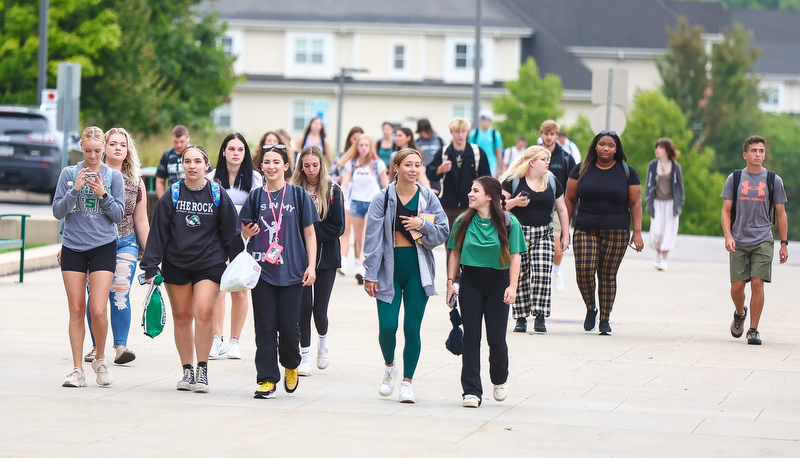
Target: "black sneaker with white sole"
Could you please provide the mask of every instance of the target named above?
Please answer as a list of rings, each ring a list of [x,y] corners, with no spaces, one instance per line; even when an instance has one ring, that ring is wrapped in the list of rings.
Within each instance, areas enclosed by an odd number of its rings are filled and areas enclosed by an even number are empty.
[[[596,324],[596,319],[598,311],[596,307],[593,309],[587,309],[586,315],[584,323],[584,327],[585,331],[594,331]]]
[[[608,320],[600,320],[599,325],[599,329],[600,335],[609,335],[612,331]]]
[[[747,343],[750,345],[761,345],[762,343],[758,330],[754,328],[750,328],[747,333]]]
[[[195,381],[194,372],[192,367],[188,367],[183,369],[183,378],[178,382],[177,386],[177,390],[182,391],[192,391],[194,387]]]
[[[207,365],[198,365],[196,371],[195,382],[193,389],[194,393],[195,392],[205,393],[209,391],[209,387],[207,375]]]

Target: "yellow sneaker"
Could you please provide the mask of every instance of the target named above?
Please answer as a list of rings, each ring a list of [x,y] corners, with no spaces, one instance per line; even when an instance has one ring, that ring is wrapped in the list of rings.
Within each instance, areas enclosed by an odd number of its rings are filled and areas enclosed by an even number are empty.
[[[270,382],[259,382],[259,388],[255,392],[254,398],[259,399],[274,399],[276,396],[276,388],[274,383]]]
[[[293,393],[297,388],[299,380],[297,368],[291,369],[286,368],[285,371],[284,383],[286,392],[289,393]]]

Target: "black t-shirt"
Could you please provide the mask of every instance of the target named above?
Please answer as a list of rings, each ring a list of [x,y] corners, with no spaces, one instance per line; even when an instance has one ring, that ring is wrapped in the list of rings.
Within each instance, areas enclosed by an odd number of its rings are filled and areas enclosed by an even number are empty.
[[[625,171],[622,162],[618,162],[606,171],[595,167],[590,168],[578,184],[578,202],[579,206],[575,217],[574,228],[583,230],[603,229],[630,229],[631,219],[628,204],[628,186],[640,185],[640,181],[637,171],[628,164],[629,176],[626,183]],[[581,163],[572,170],[569,178],[578,180]]]
[[[563,189],[558,180],[554,180],[556,185],[555,196],[554,198],[553,191],[548,178],[546,189],[541,192],[537,192],[531,189],[525,178],[520,178],[517,189],[512,190],[513,179],[506,180],[502,185],[503,190],[509,192],[514,198],[521,191],[527,192],[530,200],[529,204],[524,207],[514,207],[510,211],[519,221],[521,225],[533,227],[547,225],[552,221],[552,214],[555,203],[555,199],[564,194]]]

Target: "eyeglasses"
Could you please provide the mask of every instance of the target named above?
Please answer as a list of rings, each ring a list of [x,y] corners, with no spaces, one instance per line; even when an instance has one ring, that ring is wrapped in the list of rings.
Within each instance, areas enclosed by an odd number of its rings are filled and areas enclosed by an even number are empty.
[[[263,150],[264,152],[268,152],[277,150],[281,150],[286,151],[286,146],[282,144],[277,144],[279,145],[265,145],[263,146]]]
[[[600,133],[600,135],[606,135],[613,136],[617,136],[617,132],[612,130],[601,130]]]

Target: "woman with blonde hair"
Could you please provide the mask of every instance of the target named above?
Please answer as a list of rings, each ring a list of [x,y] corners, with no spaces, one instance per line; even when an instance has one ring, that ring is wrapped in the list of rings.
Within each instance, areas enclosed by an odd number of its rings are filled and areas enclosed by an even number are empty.
[[[400,387],[399,402],[414,403],[415,399],[411,384],[421,350],[420,328],[429,296],[435,295],[434,277],[435,269],[433,249],[446,241],[449,234],[449,222],[435,194],[417,183],[418,176],[425,172],[422,154],[412,149],[405,149],[396,153],[392,165],[398,179],[375,195],[369,208],[369,221],[367,228],[364,288],[369,296],[376,298],[379,324],[379,342],[383,358],[383,373],[378,389],[380,395],[387,396],[392,394],[398,369],[395,360],[396,335],[402,298],[404,313],[403,327],[405,347],[403,351],[403,379]]]
[[[106,309],[116,267],[117,239],[116,224],[122,222],[124,215],[125,189],[122,174],[103,163],[102,158],[105,151],[105,135],[99,127],[89,126],[82,132],[80,144],[84,159],[74,166],[65,167],[60,174],[52,205],[53,217],[64,220],[61,260],[61,270],[69,307],[69,337],[74,368],[61,385],[68,387],[86,387],[83,365],[83,343],[85,335],[86,295],[87,283],[97,293],[90,296],[88,305],[93,333],[97,339],[95,357],[91,365],[97,376],[97,384],[103,386],[111,385],[113,379],[105,359],[105,346],[108,324]]]
[[[130,328],[131,320],[130,291],[135,274],[140,246],[144,248],[149,230],[149,221],[147,215],[147,205],[146,188],[140,174],[141,165],[134,140],[124,128],[113,128],[105,133],[105,152],[102,160],[112,169],[120,171],[123,175],[125,195],[123,220],[117,225],[118,233],[116,244],[116,267],[109,295],[111,305],[109,315],[115,350],[114,364],[125,364],[135,359],[135,354],[127,348],[127,340]],[[87,362],[92,362],[96,355],[96,342],[91,327],[91,313],[86,313],[93,345],[92,350],[83,358]]]
[[[312,314],[318,335],[316,366],[321,370],[327,368],[329,361],[329,355],[327,335],[328,331],[328,307],[336,275],[336,271],[341,262],[339,238],[344,231],[344,210],[343,195],[339,186],[330,178],[325,169],[321,150],[315,146],[305,147],[299,157],[299,163],[293,175],[291,184],[302,187],[311,197],[316,207],[320,221],[314,224],[317,244],[316,279],[314,285],[304,286],[301,302],[300,315],[300,345],[301,361],[298,367],[298,376],[310,376],[312,371],[310,359],[311,331],[311,322]]]
[[[362,284],[365,270],[362,264],[362,248],[364,244],[365,230],[365,218],[368,212],[372,198],[388,185],[387,168],[375,151],[373,141],[367,134],[362,134],[354,144],[347,150],[338,163],[338,167],[344,167],[345,171],[342,187],[352,221],[354,234],[355,274],[358,284]],[[347,264],[345,259],[342,264]]]
[[[551,275],[556,243],[565,251],[569,245],[569,230],[563,230],[559,240],[555,242],[552,221],[553,212],[557,211],[561,227],[568,228],[568,215],[564,198],[564,189],[549,169],[551,152],[542,146],[531,146],[524,151],[522,155],[512,162],[500,179],[506,199],[506,209],[516,216],[520,222],[528,250],[521,254],[521,270],[515,302],[512,306],[512,316],[516,321],[515,332],[525,332],[527,328],[527,317],[532,314],[535,318],[534,327],[535,332],[546,332],[545,319],[551,313]]]

